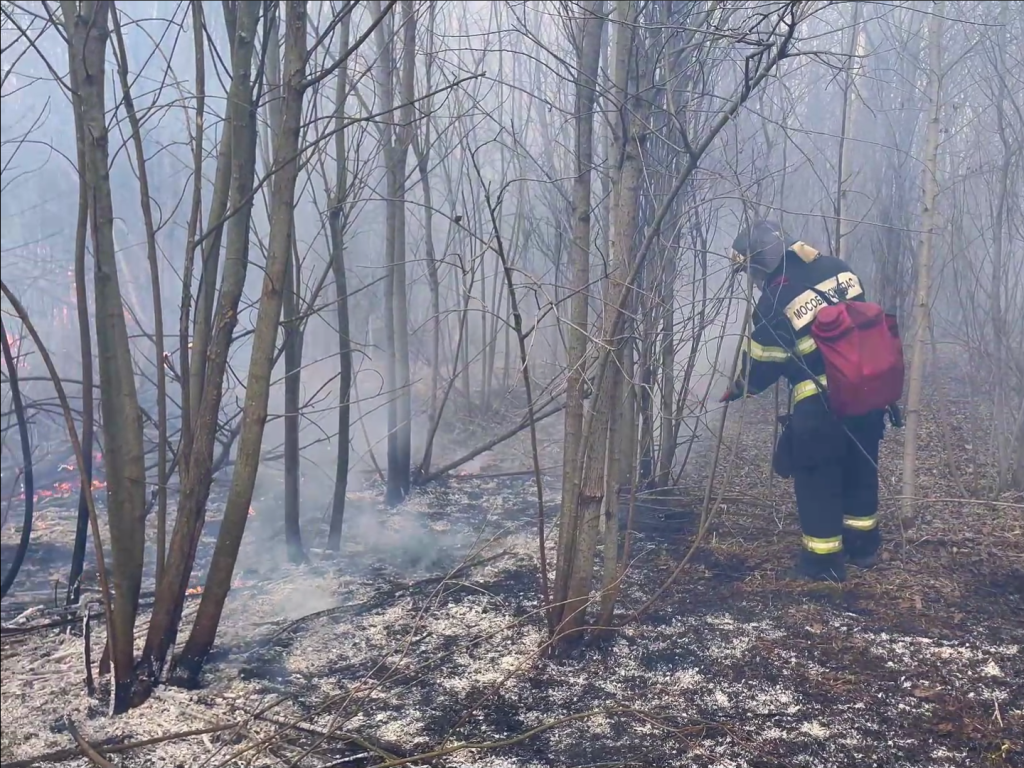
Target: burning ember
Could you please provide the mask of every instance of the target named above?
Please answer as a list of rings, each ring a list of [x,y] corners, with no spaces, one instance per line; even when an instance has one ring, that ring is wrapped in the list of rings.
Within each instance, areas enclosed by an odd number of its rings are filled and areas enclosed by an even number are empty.
[[[201,585],[197,585],[199,586],[188,588],[185,595],[201,595],[205,588]]]

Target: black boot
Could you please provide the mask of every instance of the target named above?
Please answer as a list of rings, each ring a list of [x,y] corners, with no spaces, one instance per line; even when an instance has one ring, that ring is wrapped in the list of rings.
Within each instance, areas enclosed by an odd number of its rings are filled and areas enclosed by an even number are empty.
[[[876,527],[868,531],[854,530],[847,528],[843,535],[843,543],[848,562],[851,566],[862,569],[868,569],[874,566],[877,562],[881,544],[880,530]]]
[[[840,552],[826,555],[813,553],[802,549],[793,567],[788,573],[788,577],[794,580],[841,583],[846,580],[846,573],[844,553]]]

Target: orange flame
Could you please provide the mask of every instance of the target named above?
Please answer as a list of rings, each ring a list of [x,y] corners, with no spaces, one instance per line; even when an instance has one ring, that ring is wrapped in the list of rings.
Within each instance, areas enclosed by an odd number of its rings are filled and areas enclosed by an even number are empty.
[[[251,505],[250,506],[248,512],[248,516],[251,517],[255,516],[255,511]]]
[[[76,481],[59,481],[54,483],[50,489],[40,489],[35,492],[35,499],[61,499],[68,498],[78,493],[79,483]],[[97,491],[106,489],[107,483],[101,480],[92,480],[91,485],[92,491]],[[17,496],[18,501],[24,500],[25,495],[22,493]]]
[[[186,596],[193,596],[202,595],[205,589],[204,585],[197,585],[186,590]],[[252,585],[250,582],[246,582],[240,579],[237,579],[232,582],[232,588],[241,588]]]

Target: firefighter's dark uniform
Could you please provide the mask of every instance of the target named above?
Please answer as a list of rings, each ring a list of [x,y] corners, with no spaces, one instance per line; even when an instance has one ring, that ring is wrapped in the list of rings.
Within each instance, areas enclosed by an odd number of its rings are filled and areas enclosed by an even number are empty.
[[[807,262],[792,251],[805,245],[798,242],[789,248],[782,263],[768,276],[753,315],[751,334],[743,341],[741,376],[732,384],[730,399],[761,393],[783,376],[790,382],[791,416],[777,450],[786,454],[775,459],[777,470],[793,477],[803,541],[799,568],[809,576],[844,573],[844,556],[857,565],[868,563],[881,545],[877,518],[878,500],[878,452],[884,429],[884,411],[839,421],[828,411],[824,362],[809,329],[824,300],[812,287],[834,298],[843,293],[848,300],[866,300],[859,277],[840,259],[822,254]]]

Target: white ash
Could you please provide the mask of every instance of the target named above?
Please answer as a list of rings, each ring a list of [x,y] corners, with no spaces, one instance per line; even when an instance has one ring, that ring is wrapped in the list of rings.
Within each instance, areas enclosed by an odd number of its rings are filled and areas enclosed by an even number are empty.
[[[274,714],[285,722],[331,701],[339,702],[319,715],[306,716],[306,724],[321,731],[333,726],[415,750],[428,750],[444,739],[436,718],[446,714],[452,725],[467,713],[465,725],[451,741],[502,739],[511,733],[487,717],[499,704],[518,713],[517,733],[557,718],[613,706],[637,708],[659,719],[732,723],[743,731],[740,741],[721,735],[708,736],[665,766],[754,766],[757,744],[797,744],[807,757],[793,766],[820,768],[828,756],[867,748],[924,747],[936,768],[962,766],[963,754],[916,743],[913,733],[890,734],[886,744],[877,742],[885,724],[935,707],[914,690],[938,685],[924,669],[939,670],[960,694],[993,703],[1007,700],[1013,685],[1006,675],[1021,647],[966,638],[956,643],[897,633],[868,632],[856,616],[835,610],[828,625],[806,628],[812,637],[835,637],[877,657],[880,668],[902,673],[902,682],[866,707],[861,701],[827,711],[807,696],[803,681],[829,672],[790,640],[793,622],[770,612],[754,620],[729,611],[679,616],[662,624],[630,625],[620,631],[605,651],[561,662],[538,657],[546,635],[535,601],[536,579],[529,577],[525,596],[511,596],[488,585],[519,574],[537,574],[536,534],[524,532],[500,537],[488,546],[472,536],[465,549],[508,553],[443,585],[402,596],[359,615],[340,614],[310,621],[289,634],[280,651],[285,688],[297,690],[304,704],[282,704]],[[59,724],[69,714],[89,740],[119,737],[135,740],[242,718],[273,700],[275,688],[257,679],[241,680],[240,671],[265,663],[256,649],[210,664],[201,692],[161,689],[147,704],[123,717],[110,718],[82,691],[82,640],[53,633],[4,644],[2,680],[3,757],[13,760],[71,745]],[[368,577],[340,576],[314,567],[285,567],[272,584],[232,591],[218,640],[226,645],[268,638],[287,622],[330,607],[366,603],[381,589]],[[611,749],[638,737],[651,743],[668,737],[653,721],[624,716],[599,714],[544,733],[546,748],[554,756],[586,744]],[[222,735],[163,744],[120,760],[119,765],[199,765]],[[527,755],[470,750],[453,754],[445,764],[465,768],[526,768],[547,764]],[[263,723],[247,725],[248,739],[273,733],[278,727]],[[277,759],[257,751],[242,765],[279,765]],[[444,522],[421,521],[407,530],[446,531]],[[98,657],[103,632],[94,633],[94,657]],[[85,768],[83,760],[63,765]],[[419,500],[424,515],[431,505]]]

